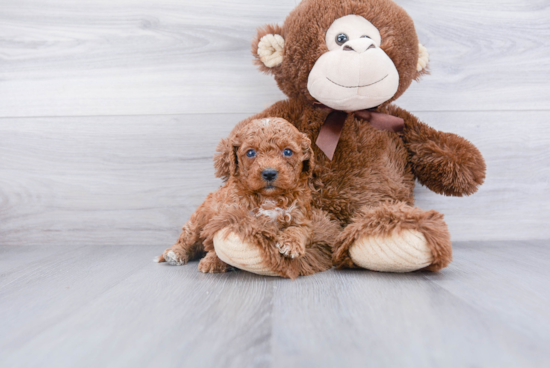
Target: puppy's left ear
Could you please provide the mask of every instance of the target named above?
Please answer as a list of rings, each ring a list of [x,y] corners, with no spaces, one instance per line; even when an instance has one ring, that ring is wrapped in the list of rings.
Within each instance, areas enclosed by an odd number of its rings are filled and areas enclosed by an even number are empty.
[[[302,175],[307,177],[311,177],[313,172],[314,162],[314,154],[311,145],[311,141],[305,133],[301,133],[302,137],[301,148],[302,148],[303,162]]]
[[[238,176],[238,159],[237,154],[238,146],[235,146],[235,140],[231,138],[222,139],[218,145],[216,149],[216,153],[214,157],[215,176],[221,178],[225,183],[229,178],[231,176]]]

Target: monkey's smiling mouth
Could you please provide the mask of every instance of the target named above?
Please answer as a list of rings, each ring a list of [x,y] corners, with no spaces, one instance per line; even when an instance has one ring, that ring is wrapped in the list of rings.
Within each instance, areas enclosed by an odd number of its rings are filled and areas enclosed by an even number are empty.
[[[337,83],[331,80],[330,78],[326,77],[327,79],[328,80],[334,84],[344,88],[361,88],[371,86],[380,82],[387,78],[389,75],[388,73],[386,76],[379,80],[373,83],[361,86],[345,86]]]

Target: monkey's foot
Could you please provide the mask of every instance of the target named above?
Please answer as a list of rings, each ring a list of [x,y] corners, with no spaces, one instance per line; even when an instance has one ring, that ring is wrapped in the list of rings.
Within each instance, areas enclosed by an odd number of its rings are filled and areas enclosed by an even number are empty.
[[[337,240],[333,253],[333,264],[339,268],[347,268],[360,267],[375,271],[392,272],[409,272],[424,269],[432,271],[438,271],[448,265],[452,259],[452,247],[449,232],[441,214],[435,211],[424,211],[418,208],[413,208],[403,203],[387,203],[374,208],[367,208],[357,215],[351,224],[346,227]]]
[[[225,228],[216,233],[213,239],[214,246],[217,256],[224,262],[236,268],[260,275],[271,276],[279,276],[270,269],[264,261],[264,256],[258,246],[242,240],[238,235]]]
[[[371,270],[386,272],[409,272],[418,270],[427,267],[433,263],[434,258],[431,250],[423,234],[415,230],[404,230],[399,233],[385,236],[365,236],[359,239],[350,246],[349,253],[351,259],[357,266]]]

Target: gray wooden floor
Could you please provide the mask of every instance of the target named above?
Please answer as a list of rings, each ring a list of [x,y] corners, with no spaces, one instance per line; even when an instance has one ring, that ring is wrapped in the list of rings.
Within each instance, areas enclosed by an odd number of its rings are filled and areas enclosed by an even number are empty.
[[[220,275],[200,274],[196,262],[179,268],[150,262],[155,253],[150,246],[48,246],[0,247],[0,367],[325,367],[549,367],[550,361],[550,246],[544,241],[511,242],[466,242],[455,244],[455,263],[441,273],[388,274],[363,271],[330,271],[293,281],[259,276],[239,271]]]

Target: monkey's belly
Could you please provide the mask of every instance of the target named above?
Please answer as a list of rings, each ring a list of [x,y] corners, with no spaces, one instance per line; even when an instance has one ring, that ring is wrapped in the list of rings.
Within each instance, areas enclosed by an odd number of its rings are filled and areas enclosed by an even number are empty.
[[[243,241],[239,236],[232,232],[228,233],[228,229],[224,229],[215,234],[213,239],[214,247],[217,255],[221,260],[230,265],[239,269],[253,273],[266,276],[279,276],[263,263],[263,255],[256,245]]]
[[[365,236],[359,239],[350,247],[349,252],[352,261],[357,265],[363,268],[375,271],[388,272],[412,272],[429,266],[433,261],[433,256],[429,247],[423,234],[415,230],[405,230],[400,233],[384,237]]]

